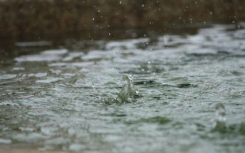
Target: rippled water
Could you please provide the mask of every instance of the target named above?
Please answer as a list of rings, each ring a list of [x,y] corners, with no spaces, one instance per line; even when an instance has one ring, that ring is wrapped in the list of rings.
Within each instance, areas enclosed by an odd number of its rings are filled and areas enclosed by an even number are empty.
[[[61,47],[25,55],[14,57],[9,64],[2,62],[0,66],[0,146],[34,148],[42,150],[55,150],[109,153],[107,152],[147,153],[151,152],[158,153],[166,152],[170,153],[183,152],[203,153],[208,152],[244,152],[245,146],[245,28],[235,29],[233,25],[215,25],[209,28],[200,29],[196,35],[165,35],[154,38],[145,38],[115,41],[94,41],[89,43],[96,47],[88,49],[76,49],[88,42],[74,42],[72,49]],[[119,95],[131,89],[138,92],[136,97],[129,94],[130,100],[114,101]],[[123,78],[132,76],[133,80],[126,89]],[[26,43],[16,43],[17,46],[23,47]],[[29,46],[36,42],[30,42]],[[111,102],[107,103],[108,98]]]

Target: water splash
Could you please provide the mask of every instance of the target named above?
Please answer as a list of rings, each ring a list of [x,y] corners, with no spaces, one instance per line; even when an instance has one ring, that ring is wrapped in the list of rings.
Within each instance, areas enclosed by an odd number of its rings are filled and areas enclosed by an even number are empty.
[[[226,113],[225,106],[223,104],[219,103],[215,106],[216,112],[216,116],[218,121],[223,122],[227,121],[226,120]]]
[[[224,105],[220,103],[218,103],[218,105],[217,103],[215,107],[216,111],[216,120],[215,125],[213,130],[215,131],[224,132],[226,131],[226,110]]]
[[[116,103],[118,104],[129,103],[134,101],[138,94],[138,91],[135,90],[133,84],[133,80],[132,82],[133,78],[132,75],[125,75],[127,76],[123,76],[122,81],[123,79],[123,85],[122,90],[118,93],[116,98],[111,98],[104,100],[103,100],[105,104],[112,104]]]

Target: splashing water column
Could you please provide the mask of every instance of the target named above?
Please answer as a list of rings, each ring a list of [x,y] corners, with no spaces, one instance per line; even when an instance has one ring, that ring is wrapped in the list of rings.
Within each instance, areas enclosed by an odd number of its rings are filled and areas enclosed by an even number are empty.
[[[138,93],[134,88],[132,80],[133,79],[132,75],[125,75],[127,76],[123,76],[122,81],[123,79],[123,85],[122,89],[118,94],[116,98],[111,98],[104,100],[103,100],[105,104],[113,104],[115,103],[120,104],[133,102],[136,95],[137,97]]]
[[[215,125],[213,130],[216,131],[223,132],[221,133],[226,132],[226,121],[225,123],[226,119],[226,110],[224,105],[220,103],[218,103],[218,105],[217,103],[215,107],[216,111],[216,120]]]

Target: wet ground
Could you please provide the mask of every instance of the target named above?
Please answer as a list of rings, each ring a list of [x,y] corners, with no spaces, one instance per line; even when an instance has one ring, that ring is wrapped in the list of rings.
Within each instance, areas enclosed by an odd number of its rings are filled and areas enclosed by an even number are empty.
[[[230,152],[239,153],[245,150],[245,39],[245,29],[231,25],[213,25],[212,27],[199,29],[196,34],[174,34],[146,35],[142,38],[115,40],[74,41],[54,47],[50,41],[27,42],[16,42],[15,45],[23,54],[15,53],[8,57],[2,56],[2,61],[0,65],[0,147],[9,148],[36,148],[40,150],[52,151],[99,152],[105,153],[112,152],[133,152],[146,153],[150,152],[161,153],[191,152],[195,153]],[[132,82],[123,80],[126,76],[132,78]],[[126,97],[122,100],[119,93],[125,93]],[[128,86],[132,87],[132,95],[128,93]]]

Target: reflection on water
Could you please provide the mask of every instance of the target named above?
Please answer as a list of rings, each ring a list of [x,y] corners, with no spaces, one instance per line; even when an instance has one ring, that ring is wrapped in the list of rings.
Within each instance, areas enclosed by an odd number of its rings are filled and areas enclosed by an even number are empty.
[[[16,54],[12,55],[0,65],[0,146],[17,147],[36,147],[43,150],[54,150],[96,152],[183,152],[242,152],[245,148],[245,108],[244,104],[245,90],[245,29],[233,29],[232,25],[216,25],[209,28],[199,29],[198,33],[193,35],[187,34],[178,35],[172,34],[123,40],[109,41],[105,40],[88,42],[84,41],[71,43],[39,51],[29,47],[43,43],[48,47],[52,42],[44,42],[16,43],[20,50],[26,47],[28,51],[22,55]],[[217,127],[218,123],[222,123],[222,127]],[[104,102],[109,98],[109,103]],[[215,121],[216,127],[212,126]]]

